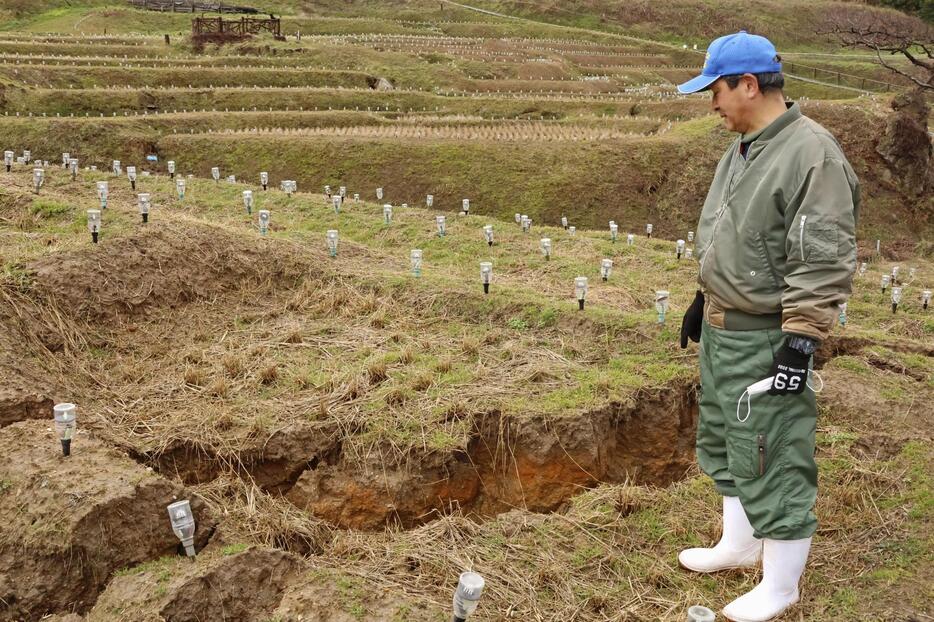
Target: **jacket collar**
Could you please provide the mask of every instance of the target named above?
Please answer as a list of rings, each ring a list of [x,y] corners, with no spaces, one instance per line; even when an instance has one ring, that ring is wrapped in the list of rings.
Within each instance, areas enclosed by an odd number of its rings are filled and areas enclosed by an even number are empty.
[[[747,154],[747,161],[755,158],[761,150],[765,148],[770,140],[775,137],[786,128],[803,116],[797,103],[793,102],[786,102],[787,110],[770,124],[755,134],[740,137],[740,142],[754,138],[753,143],[749,146]]]

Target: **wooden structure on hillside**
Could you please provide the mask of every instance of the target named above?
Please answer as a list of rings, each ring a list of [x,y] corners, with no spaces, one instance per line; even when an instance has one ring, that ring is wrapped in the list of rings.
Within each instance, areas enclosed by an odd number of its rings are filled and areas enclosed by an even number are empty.
[[[222,2],[212,2],[192,0],[127,0],[130,4],[143,9],[165,12],[181,13],[212,12],[226,14],[258,14],[259,10],[253,7],[243,6],[226,5]]]
[[[277,39],[283,39],[281,32],[281,19],[272,17],[268,18],[261,18],[243,17],[238,20],[226,20],[221,17],[197,17],[192,22],[192,37],[196,40],[210,39],[214,41],[243,39],[251,35],[261,34],[265,32],[271,34]]]

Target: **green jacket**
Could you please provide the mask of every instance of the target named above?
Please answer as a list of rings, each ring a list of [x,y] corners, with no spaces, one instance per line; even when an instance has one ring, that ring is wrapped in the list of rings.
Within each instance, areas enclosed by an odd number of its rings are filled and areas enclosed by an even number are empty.
[[[699,283],[715,308],[736,310],[757,315],[781,313],[782,330],[823,340],[831,331],[838,315],[838,305],[848,298],[856,265],[855,230],[859,207],[859,182],[838,143],[826,129],[801,114],[798,104],[791,104],[786,112],[763,130],[749,147],[745,161],[739,152],[739,137],[721,158],[701,213],[695,243],[699,265]]]

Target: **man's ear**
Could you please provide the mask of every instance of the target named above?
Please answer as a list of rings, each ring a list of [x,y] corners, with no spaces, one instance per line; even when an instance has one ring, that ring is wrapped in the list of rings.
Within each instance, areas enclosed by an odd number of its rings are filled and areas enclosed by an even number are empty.
[[[759,88],[758,81],[754,75],[750,73],[744,73],[741,78],[741,84],[744,90],[746,97],[750,99],[754,98],[760,92]]]

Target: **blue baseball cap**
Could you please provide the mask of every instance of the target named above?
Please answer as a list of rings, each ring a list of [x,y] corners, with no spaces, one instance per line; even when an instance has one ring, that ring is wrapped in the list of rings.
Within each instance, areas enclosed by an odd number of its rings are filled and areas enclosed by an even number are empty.
[[[705,90],[722,76],[733,75],[781,72],[782,66],[774,46],[766,37],[749,34],[743,30],[737,33],[724,36],[713,41],[708,47],[704,66],[700,75],[678,86],[678,91],[682,93],[694,93]]]

